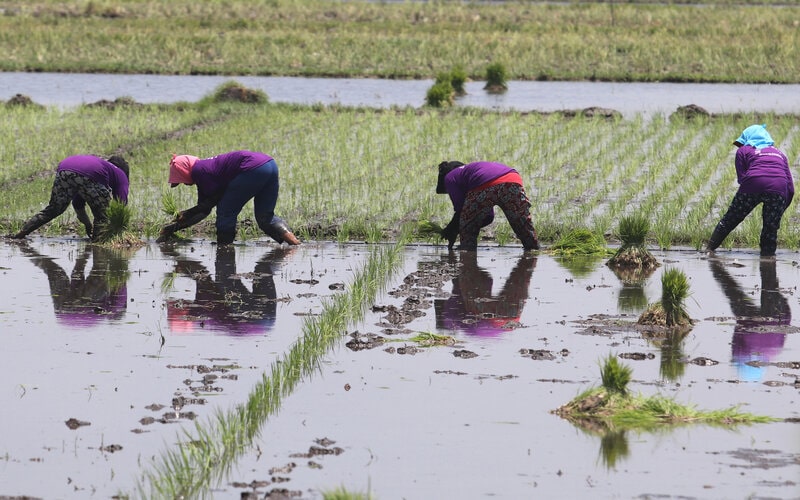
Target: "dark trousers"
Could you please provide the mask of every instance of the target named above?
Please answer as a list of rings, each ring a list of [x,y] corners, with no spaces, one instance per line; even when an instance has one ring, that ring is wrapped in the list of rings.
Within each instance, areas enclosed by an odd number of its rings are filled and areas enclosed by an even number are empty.
[[[762,229],[760,237],[760,252],[762,256],[774,256],[777,248],[777,235],[783,214],[786,208],[786,200],[782,195],[774,193],[745,193],[737,192],[732,201],[727,211],[716,227],[708,244],[708,250],[715,250],[724,240],[744,219],[758,204],[763,203],[762,212]]]

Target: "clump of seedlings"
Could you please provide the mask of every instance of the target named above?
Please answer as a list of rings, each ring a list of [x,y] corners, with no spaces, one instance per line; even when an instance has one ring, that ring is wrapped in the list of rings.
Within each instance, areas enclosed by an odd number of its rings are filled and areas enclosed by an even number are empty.
[[[127,205],[116,199],[112,199],[106,211],[107,219],[107,223],[104,227],[100,229],[100,233],[97,238],[97,242],[105,246],[116,247],[131,247],[144,245],[140,238],[133,233],[130,229],[131,211]]]
[[[601,365],[602,386],[589,389],[580,394],[571,401],[552,412],[579,426],[602,434],[624,430],[654,430],[663,425],[683,425],[691,423],[704,423],[710,425],[728,425],[762,423],[777,421],[775,418],[739,412],[737,406],[722,410],[702,411],[660,395],[649,396],[633,395],[627,387],[631,379],[632,370],[620,363],[616,356],[610,354]]]
[[[467,94],[465,84],[468,78],[466,71],[461,66],[457,66],[450,71],[439,73],[436,78],[433,85],[426,93],[426,105],[433,107],[443,107],[453,105],[455,101],[455,97],[462,96]]]
[[[621,218],[618,229],[619,237],[622,243],[620,247],[607,263],[610,268],[625,271],[633,271],[628,279],[636,279],[637,274],[649,276],[660,264],[646,247],[646,238],[650,229],[649,222],[646,218],[640,215],[630,215]]]
[[[417,229],[416,233],[418,237],[428,239],[440,239],[443,228],[440,224],[429,220],[423,220],[418,223]]]
[[[253,104],[260,104],[268,102],[268,95],[262,91],[250,89],[235,81],[228,81],[217,87],[212,95],[213,102],[237,102]]]
[[[508,90],[507,79],[507,71],[504,65],[500,61],[487,66],[486,71],[486,80],[487,82],[484,88],[488,93],[502,93]]]
[[[681,271],[675,268],[665,269],[661,279],[662,285],[662,298],[660,302],[652,304],[640,317],[638,321],[639,325],[663,326],[668,328],[687,329],[691,328],[692,322],[685,308],[685,302],[689,295],[690,286],[687,276]]]
[[[453,105],[455,101],[455,90],[449,78],[449,74],[444,74],[438,75],[434,84],[428,90],[426,94],[426,103],[428,106],[441,108]]]
[[[560,236],[556,242],[549,249],[555,254],[568,256],[581,255],[607,255],[611,251],[607,246],[605,238],[601,235],[584,228],[578,228]]]

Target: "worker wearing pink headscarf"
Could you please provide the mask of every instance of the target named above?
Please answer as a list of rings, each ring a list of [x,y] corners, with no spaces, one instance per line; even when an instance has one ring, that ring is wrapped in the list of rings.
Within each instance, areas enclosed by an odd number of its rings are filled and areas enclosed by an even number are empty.
[[[295,245],[300,243],[284,220],[274,215],[279,189],[278,165],[271,156],[258,152],[239,150],[204,159],[189,155],[174,155],[170,163],[169,182],[173,188],[181,184],[196,185],[198,194],[197,205],[178,214],[174,221],[163,228],[157,241],[162,242],[168,240],[174,232],[191,226],[205,219],[215,207],[217,212],[216,227],[218,244],[230,244],[235,240],[237,218],[245,204],[252,199],[254,203],[255,218],[258,225],[266,234],[278,242]]]

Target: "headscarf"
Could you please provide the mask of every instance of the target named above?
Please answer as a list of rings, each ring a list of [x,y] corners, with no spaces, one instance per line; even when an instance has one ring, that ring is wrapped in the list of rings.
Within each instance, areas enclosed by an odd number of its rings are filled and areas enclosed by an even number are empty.
[[[734,143],[737,146],[749,145],[757,149],[761,149],[765,147],[774,145],[774,141],[766,129],[766,124],[760,125],[752,125],[746,128]]]
[[[191,171],[198,157],[190,155],[177,155],[173,154],[170,164],[169,178],[169,182],[173,187],[180,183],[191,185],[194,183],[191,175]]]

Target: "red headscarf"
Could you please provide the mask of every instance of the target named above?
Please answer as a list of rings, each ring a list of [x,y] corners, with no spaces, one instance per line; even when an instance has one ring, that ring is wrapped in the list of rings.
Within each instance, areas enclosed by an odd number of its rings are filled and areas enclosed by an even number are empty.
[[[180,183],[191,185],[194,183],[191,176],[191,171],[198,157],[190,155],[177,155],[173,154],[170,164],[169,178],[169,182],[174,187]]]

